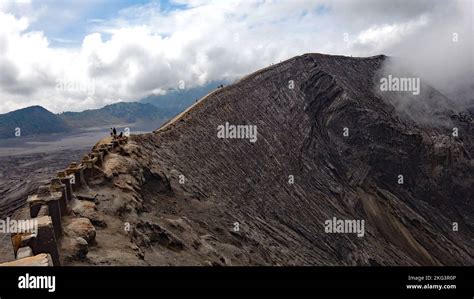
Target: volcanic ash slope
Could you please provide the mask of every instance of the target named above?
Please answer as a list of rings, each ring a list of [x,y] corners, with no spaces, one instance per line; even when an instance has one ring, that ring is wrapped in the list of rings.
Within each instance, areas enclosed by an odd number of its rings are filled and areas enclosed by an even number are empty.
[[[153,133],[133,136],[122,152],[107,156],[103,168],[105,179],[91,185],[90,192],[98,194],[98,210],[108,226],[97,229],[97,245],[90,247],[87,260],[71,263],[154,265],[473,265],[472,241],[473,237],[473,149],[471,124],[462,124],[453,119],[450,125],[459,127],[459,137],[452,137],[452,127],[431,127],[399,114],[390,101],[383,100],[375,90],[378,76],[386,56],[356,58],[315,54],[306,54],[256,72],[231,85],[215,91],[174,120]],[[364,220],[366,233],[362,236],[352,233],[325,233],[325,221],[335,218],[345,220]],[[257,125],[257,142],[247,139],[217,138],[218,125]],[[428,86],[423,86],[431,98],[443,96]],[[403,175],[403,184],[399,184],[399,175]],[[457,222],[458,230],[453,230],[453,222]]]

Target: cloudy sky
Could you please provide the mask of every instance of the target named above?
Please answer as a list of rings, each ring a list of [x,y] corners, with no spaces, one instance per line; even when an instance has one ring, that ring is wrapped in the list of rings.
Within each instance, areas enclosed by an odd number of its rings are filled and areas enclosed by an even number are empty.
[[[188,88],[216,80],[234,79],[273,63],[309,52],[362,56],[384,54],[403,58],[409,65],[447,88],[455,82],[470,86],[473,75],[473,0],[438,1],[434,0],[365,0],[309,1],[287,0],[280,1],[220,0],[215,1],[193,0],[146,1],[138,0],[74,0],[68,1],[0,0],[0,114],[32,105],[41,105],[54,112],[77,111],[93,108],[120,101],[130,101],[178,87],[181,81]]]

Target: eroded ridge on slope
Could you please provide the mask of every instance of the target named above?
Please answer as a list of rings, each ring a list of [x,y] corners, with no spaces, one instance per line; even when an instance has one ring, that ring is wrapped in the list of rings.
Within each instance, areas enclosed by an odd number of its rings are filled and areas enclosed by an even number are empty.
[[[401,119],[393,107],[374,92],[374,81],[386,57],[356,58],[310,54],[297,57],[246,77],[242,80],[211,95],[165,128],[152,134],[137,136],[135,140],[142,148],[148,165],[164,172],[173,182],[184,176],[187,182],[175,188],[198,200],[205,210],[182,211],[194,225],[208,231],[231,230],[233,223],[238,222],[246,229],[242,234],[259,244],[259,254],[265,264],[316,264],[403,265],[472,264],[473,257],[470,251],[472,235],[472,185],[471,132],[467,127],[461,134],[462,138],[453,138],[449,128],[434,128]],[[360,238],[349,235],[332,235],[324,233],[324,221],[334,217],[345,219],[365,219],[367,236]],[[216,127],[226,122],[237,124],[254,124],[258,126],[258,141],[254,144],[244,140],[216,138]],[[295,184],[288,184],[289,175],[295,176]],[[459,224],[459,231],[453,232],[453,221]],[[398,184],[399,175],[404,175],[404,184]],[[344,127],[349,129],[349,136],[343,136]],[[289,81],[296,83],[294,89],[289,88]]]
[[[374,92],[374,80],[387,57],[381,56],[362,58],[307,54],[289,60],[249,75],[236,83],[215,91],[153,133],[131,136],[129,142],[104,158],[99,178],[88,185],[88,191],[96,200],[96,212],[107,225],[96,229],[96,245],[89,247],[87,256],[68,260],[67,264],[165,265],[472,265],[472,199],[473,172],[471,127],[460,125],[455,118],[452,125],[460,127],[459,139],[452,137],[450,128],[432,127],[401,118],[390,103]],[[330,234],[325,232],[325,220],[338,218],[365,220],[365,232],[362,238],[352,234]],[[217,127],[226,123],[258,126],[258,139],[254,144],[247,139],[217,138]],[[453,232],[452,223],[458,222],[459,230]],[[403,175],[403,184],[398,183],[399,175]]]

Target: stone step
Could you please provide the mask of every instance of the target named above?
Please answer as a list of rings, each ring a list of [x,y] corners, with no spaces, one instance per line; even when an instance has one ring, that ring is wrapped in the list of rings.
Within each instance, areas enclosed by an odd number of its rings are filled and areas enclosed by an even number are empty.
[[[0,264],[0,268],[2,266],[53,266],[53,263],[50,255],[42,253],[35,256],[27,257],[13,261],[5,263]]]

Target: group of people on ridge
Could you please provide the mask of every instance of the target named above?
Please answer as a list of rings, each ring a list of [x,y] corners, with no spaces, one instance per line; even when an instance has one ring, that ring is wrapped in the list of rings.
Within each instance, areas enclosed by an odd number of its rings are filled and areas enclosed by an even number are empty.
[[[123,136],[123,132],[119,132],[121,133],[117,136],[117,131],[115,127],[111,128],[110,129],[110,136],[114,138],[112,139],[122,138]]]

